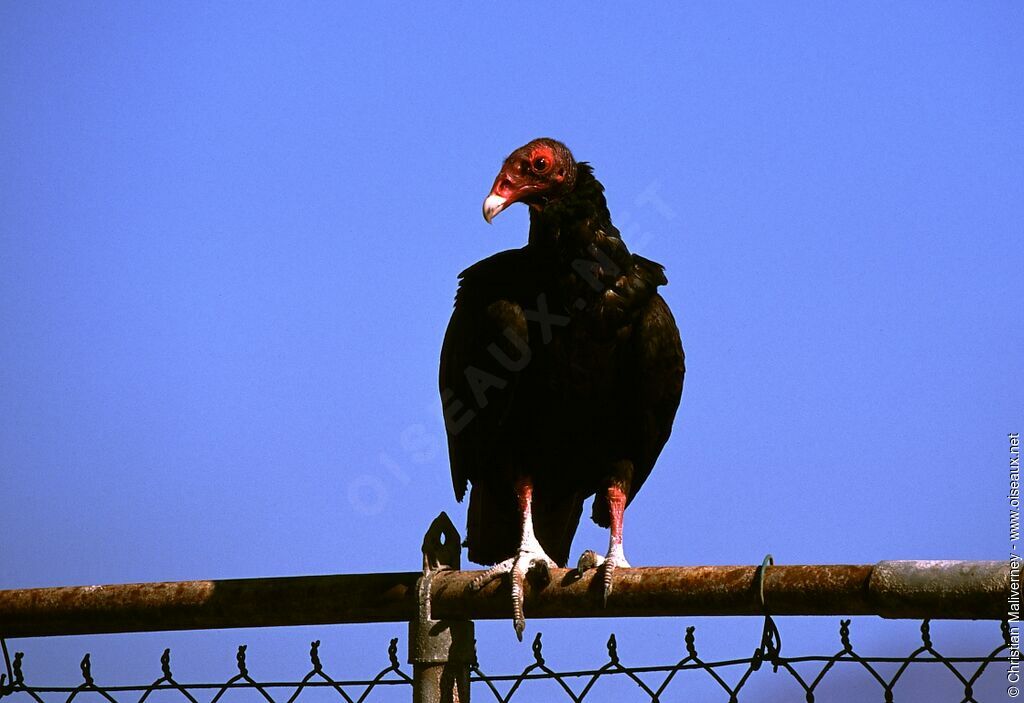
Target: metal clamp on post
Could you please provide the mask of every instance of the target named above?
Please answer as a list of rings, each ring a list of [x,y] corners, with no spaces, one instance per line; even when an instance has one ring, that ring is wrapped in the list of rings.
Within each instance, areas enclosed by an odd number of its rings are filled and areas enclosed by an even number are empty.
[[[469,702],[469,668],[475,659],[474,623],[470,621],[433,619],[431,612],[431,591],[433,579],[438,572],[459,569],[461,551],[460,536],[447,514],[442,512],[432,523],[424,538],[422,549],[423,557],[423,575],[417,581],[417,618],[409,624],[409,662],[413,665],[414,699],[417,703]]]

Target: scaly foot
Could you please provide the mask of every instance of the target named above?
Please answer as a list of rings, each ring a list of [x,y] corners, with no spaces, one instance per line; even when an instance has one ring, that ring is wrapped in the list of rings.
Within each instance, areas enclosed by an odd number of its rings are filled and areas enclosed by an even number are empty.
[[[511,582],[513,610],[513,623],[518,639],[522,641],[525,624],[523,605],[524,582],[527,574],[536,571],[545,585],[550,581],[550,570],[556,568],[557,564],[543,551],[539,544],[531,545],[527,544],[520,547],[515,557],[507,559],[491,567],[473,580],[470,584],[471,590],[479,590],[492,581],[509,573]]]
[[[630,564],[626,561],[621,544],[612,546],[607,555],[603,557],[592,550],[586,550],[579,559],[577,567],[577,573],[582,574],[591,569],[600,569],[603,588],[603,605],[607,606],[607,600],[613,589],[612,576],[617,568],[630,568]]]

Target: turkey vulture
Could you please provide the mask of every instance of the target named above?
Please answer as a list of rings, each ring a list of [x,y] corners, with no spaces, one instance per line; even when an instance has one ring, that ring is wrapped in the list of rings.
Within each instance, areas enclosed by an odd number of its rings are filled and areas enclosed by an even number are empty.
[[[613,570],[628,567],[622,547],[623,512],[647,479],[671,430],[683,384],[684,356],[676,323],[656,288],[667,283],[661,264],[630,253],[611,220],[602,187],[589,164],[575,161],[567,146],[545,137],[518,148],[506,159],[482,208],[487,223],[515,201],[530,206],[529,244],[486,258],[463,271],[441,353],[440,380],[455,497],[461,502],[471,483],[466,544],[471,561],[493,566],[474,582],[476,589],[505,574],[511,574],[514,624],[520,640],[525,624],[522,609],[523,581],[528,571],[566,565],[585,499],[595,494],[591,518],[610,531],[609,552],[603,558],[588,552],[579,568],[601,568],[605,600],[611,594]]]

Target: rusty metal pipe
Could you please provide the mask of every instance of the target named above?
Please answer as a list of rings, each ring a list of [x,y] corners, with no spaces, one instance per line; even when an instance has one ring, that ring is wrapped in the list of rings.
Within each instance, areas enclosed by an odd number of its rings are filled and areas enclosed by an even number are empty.
[[[347,623],[408,621],[417,616],[416,585],[419,572],[407,572],[23,589],[0,591],[0,637],[21,637],[126,632]],[[1005,617],[1009,587],[1009,563],[994,561],[905,561],[863,565],[783,565],[767,567],[763,581],[766,610],[775,615],[877,615],[888,618],[998,619]],[[691,567],[646,567],[617,570],[607,607],[601,607],[601,585],[592,571],[577,579],[571,570],[556,569],[548,586],[527,586],[525,607],[528,618],[762,615],[757,585],[757,566],[695,566]],[[511,617],[508,586],[497,582],[476,593],[467,588],[478,571],[438,572],[431,586],[433,617],[444,619],[491,619]]]

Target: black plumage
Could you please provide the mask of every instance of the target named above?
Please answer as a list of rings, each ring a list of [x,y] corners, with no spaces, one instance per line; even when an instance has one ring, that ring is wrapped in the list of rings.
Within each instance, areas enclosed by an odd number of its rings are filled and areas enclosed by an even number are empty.
[[[528,481],[534,531],[545,553],[564,567],[586,498],[596,494],[591,517],[602,527],[611,525],[615,489],[631,501],[647,479],[669,435],[680,398],[684,372],[684,355],[672,313],[656,289],[667,282],[661,265],[630,252],[611,220],[602,186],[587,163],[576,163],[566,147],[553,140],[539,139],[519,149],[508,158],[484,207],[487,219],[515,200],[530,205],[530,240],[525,247],[496,254],[462,271],[453,314],[442,345],[440,387],[445,411],[453,485],[459,501],[470,491],[466,542],[471,560],[488,565],[515,557],[524,538],[523,505],[517,494],[517,481]],[[621,544],[621,508],[618,513]]]

